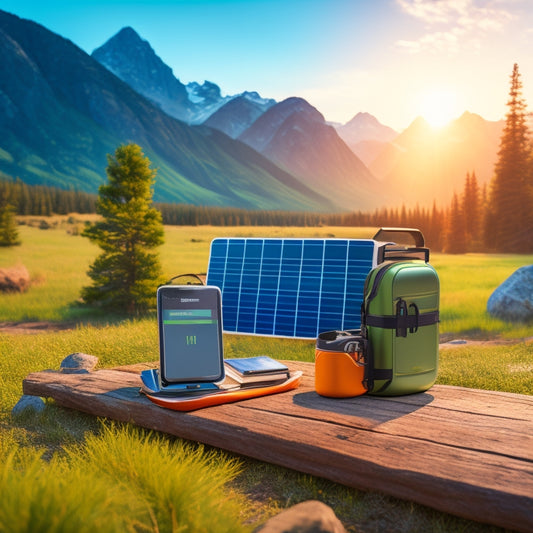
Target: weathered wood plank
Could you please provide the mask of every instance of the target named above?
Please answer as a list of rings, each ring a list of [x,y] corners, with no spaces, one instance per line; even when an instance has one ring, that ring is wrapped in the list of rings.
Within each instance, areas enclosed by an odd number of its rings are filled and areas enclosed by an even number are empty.
[[[139,393],[140,383],[139,372],[150,364],[78,375],[42,372],[29,375],[24,382],[24,393],[54,398],[58,404],[90,413],[136,424],[319,476],[360,489],[375,490],[430,506],[456,515],[521,531],[533,531],[533,397],[444,386],[436,386],[426,393],[393,398],[363,397],[339,400],[319,397],[314,391],[314,364],[289,362],[291,370],[304,370],[303,385],[296,391],[184,413],[161,409]]]

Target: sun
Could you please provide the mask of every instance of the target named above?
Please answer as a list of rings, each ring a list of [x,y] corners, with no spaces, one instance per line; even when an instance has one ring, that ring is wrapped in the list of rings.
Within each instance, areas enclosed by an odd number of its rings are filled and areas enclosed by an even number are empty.
[[[457,99],[455,93],[449,90],[441,89],[435,89],[422,94],[420,104],[420,113],[429,124],[435,128],[440,128],[446,125],[457,117]]]

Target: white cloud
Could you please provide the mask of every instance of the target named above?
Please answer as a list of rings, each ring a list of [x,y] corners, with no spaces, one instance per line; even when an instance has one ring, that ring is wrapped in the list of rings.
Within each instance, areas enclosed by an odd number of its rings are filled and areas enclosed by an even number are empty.
[[[459,53],[461,49],[462,39],[465,32],[459,28],[455,28],[449,31],[442,31],[426,34],[416,41],[401,40],[396,42],[396,46],[412,54],[415,54],[426,50],[435,53],[447,53],[451,55]]]
[[[398,5],[409,15],[422,21],[425,25],[426,33],[417,39],[413,40],[401,40],[396,42],[396,46],[411,53],[417,53],[423,51],[447,52],[451,54],[456,54],[466,47],[476,50],[480,47],[480,40],[495,32],[502,33],[507,25],[514,17],[511,12],[507,9],[497,7],[497,2],[486,0],[397,0]]]
[[[471,2],[470,0],[397,0],[401,8],[407,13],[428,23],[448,23],[465,13],[468,6]]]

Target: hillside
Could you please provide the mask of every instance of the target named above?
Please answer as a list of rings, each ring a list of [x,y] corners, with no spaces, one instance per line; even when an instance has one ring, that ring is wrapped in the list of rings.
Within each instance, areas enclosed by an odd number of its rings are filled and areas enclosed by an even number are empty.
[[[37,24],[0,11],[0,171],[30,183],[39,183],[94,192],[105,179],[106,156],[122,143],[135,142],[141,146],[159,172],[153,196],[157,201],[190,203],[200,205],[224,205],[251,208],[301,210],[336,210],[335,206],[257,152],[217,131],[206,127],[192,127],[170,117],[72,43]]]
[[[303,99],[294,97],[285,100],[271,107],[254,122],[239,138],[244,142],[290,172],[322,195],[350,210],[371,210],[387,203],[391,199],[368,169],[339,136],[334,128],[326,123],[321,113]]]

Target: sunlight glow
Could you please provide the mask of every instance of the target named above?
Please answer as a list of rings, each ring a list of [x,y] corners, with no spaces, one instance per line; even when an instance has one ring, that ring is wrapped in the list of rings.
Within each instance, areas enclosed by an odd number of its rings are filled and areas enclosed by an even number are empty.
[[[440,128],[446,125],[457,117],[458,112],[457,107],[456,95],[452,91],[440,89],[425,92],[421,97],[420,106],[420,113],[431,126],[435,128]]]

